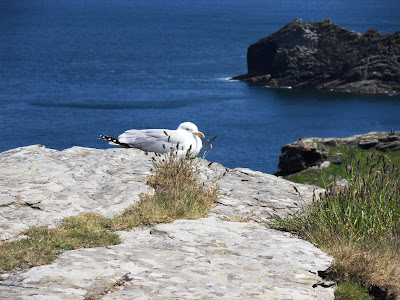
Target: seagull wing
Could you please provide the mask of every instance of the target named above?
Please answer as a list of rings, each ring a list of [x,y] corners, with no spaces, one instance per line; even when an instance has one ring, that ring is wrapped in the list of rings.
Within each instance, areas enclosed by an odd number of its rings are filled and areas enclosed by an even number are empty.
[[[125,132],[118,137],[119,142],[127,144],[131,147],[140,149],[149,152],[165,153],[170,151],[170,146],[168,140],[168,136],[164,132],[164,130],[160,129],[154,129],[138,130],[132,129]]]
[[[125,132],[118,137],[119,142],[122,143],[127,144],[131,147],[140,149],[144,151],[150,152],[165,153],[169,152],[171,148],[176,148],[179,143],[179,150],[186,152],[186,151],[190,146],[195,147],[196,141],[192,134],[189,132],[181,130],[153,129],[149,129],[141,130],[132,129]]]

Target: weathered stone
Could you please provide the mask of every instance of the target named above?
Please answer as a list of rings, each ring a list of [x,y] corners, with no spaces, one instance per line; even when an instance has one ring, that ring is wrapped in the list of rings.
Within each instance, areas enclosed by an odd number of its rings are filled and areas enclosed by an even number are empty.
[[[382,143],[386,143],[391,142],[398,141],[400,140],[400,136],[394,132],[383,136],[381,136],[379,138],[379,142]]]
[[[321,169],[326,168],[330,166],[330,162],[329,161],[326,161],[322,162],[319,166]]]
[[[266,174],[248,169],[238,168],[228,171],[225,176],[218,181],[222,194],[216,206],[211,210],[219,216],[228,219],[242,219],[255,221],[259,223],[266,222],[276,215],[283,216],[292,211],[297,210],[307,203],[311,202],[315,195],[318,199],[319,194],[323,192],[323,189],[306,185],[296,184],[273,175]]]
[[[393,142],[388,142],[382,143],[376,146],[376,149],[382,151],[389,152],[396,151],[400,150],[400,141],[391,141]]]
[[[275,176],[240,168],[231,170],[216,163],[211,165],[202,159],[199,166],[201,178],[210,182],[217,182],[221,190],[221,196],[213,208],[210,217],[197,220],[181,220],[171,223],[119,233],[124,242],[114,246],[66,251],[51,264],[0,275],[0,299],[83,299],[90,296],[106,299],[222,299],[248,298],[279,299],[333,299],[333,287],[326,288],[317,272],[328,269],[332,259],[309,243],[296,238],[290,234],[268,229],[262,223],[277,215],[282,216],[299,209],[321,191],[311,186],[292,183]],[[151,191],[146,182],[151,173],[151,156],[134,149],[111,149],[103,150],[75,147],[61,151],[52,150],[41,146],[31,146],[14,149],[0,154],[0,189],[7,199],[0,208],[0,227],[3,238],[15,238],[24,229],[32,225],[55,225],[64,217],[81,213],[95,211],[109,217],[121,213],[123,209],[137,202],[140,194]]]
[[[340,139],[341,143],[342,146],[344,144],[352,147],[354,146],[358,146],[359,142],[360,138],[361,140],[361,135],[356,135],[354,136],[342,138]]]
[[[288,24],[278,31],[264,38],[249,46],[247,53],[247,62],[248,70],[247,74],[232,78],[258,85],[266,85],[272,87],[281,87],[308,88],[349,92],[374,93],[384,93],[395,94],[400,91],[400,63],[398,58],[400,54],[400,31],[390,34],[382,35],[372,28],[363,35],[339,27],[328,19],[317,22],[302,22],[298,20]]]
[[[147,229],[130,232],[119,232],[124,243],[104,248],[84,249],[64,252],[53,264],[33,268],[15,275],[1,282],[0,291],[5,299],[82,299],[89,296],[103,295],[102,299],[231,299],[241,298],[282,299],[333,299],[333,291],[317,285],[322,281],[316,272],[328,268],[332,259],[309,243],[293,237],[289,234],[276,231],[255,223],[230,222],[211,217],[206,219],[176,221],[170,224],[157,225],[155,229],[163,234],[153,234]],[[119,281],[119,286],[113,287]]]
[[[359,147],[363,149],[369,149],[377,145],[378,144],[378,140],[376,139],[366,139],[368,140],[363,140],[359,141],[358,146]]]
[[[0,189],[2,193],[3,204],[0,208],[0,239],[7,239],[32,225],[48,225],[56,223],[66,217],[86,212],[97,212],[109,217],[123,212],[125,208],[136,203],[139,199],[139,193],[147,193],[150,189],[146,182],[146,177],[151,176],[151,158],[144,155],[134,155],[141,151],[130,149],[110,149],[104,150],[75,147],[61,151],[57,151],[37,145],[14,149],[0,154]]]

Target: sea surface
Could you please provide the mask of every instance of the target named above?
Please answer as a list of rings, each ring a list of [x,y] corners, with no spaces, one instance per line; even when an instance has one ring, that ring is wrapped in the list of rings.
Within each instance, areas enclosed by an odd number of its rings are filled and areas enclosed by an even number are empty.
[[[384,34],[400,30],[400,1],[342,0],[308,1],[286,0],[280,1],[258,0],[87,0],[1,0],[0,5],[0,151],[33,144],[40,144],[59,150],[75,146],[102,148],[110,147],[107,143],[98,139],[99,134],[117,135],[130,128],[175,128],[183,121],[193,121],[207,137],[219,136],[213,143],[213,149],[206,158],[221,163],[228,167],[245,167],[269,173],[276,172],[281,146],[303,137],[342,137],[374,131],[400,130],[400,97],[368,96],[253,87],[241,82],[229,81],[230,77],[247,72],[246,55],[248,46],[297,18],[306,21],[319,21],[326,18],[352,31],[364,33],[372,27]]]

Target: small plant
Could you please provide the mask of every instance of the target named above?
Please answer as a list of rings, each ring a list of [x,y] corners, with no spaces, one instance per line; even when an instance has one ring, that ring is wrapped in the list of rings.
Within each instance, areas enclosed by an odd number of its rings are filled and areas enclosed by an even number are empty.
[[[194,219],[206,216],[218,196],[218,188],[214,185],[209,186],[204,183],[199,182],[198,176],[199,172],[198,168],[199,158],[192,158],[188,155],[182,158],[178,156],[176,151],[171,151],[169,154],[159,155],[153,158],[154,172],[156,173],[148,179],[148,184],[154,188],[154,194],[141,195],[141,199],[138,204],[127,209],[122,216],[115,218],[113,223],[115,229],[119,230],[123,229],[128,230],[136,226],[153,224],[165,222],[170,222],[177,219]]]
[[[330,185],[319,201],[315,201],[300,212],[295,214],[292,218],[276,218],[271,225],[275,228],[293,232],[310,241],[326,252],[334,256],[336,260],[332,266],[332,274],[340,281],[350,281],[360,286],[366,286],[370,288],[377,286],[389,294],[400,295],[400,251],[400,184],[399,169],[397,165],[392,163],[387,156],[370,155],[363,161],[358,159],[350,164],[347,169],[348,186]]]

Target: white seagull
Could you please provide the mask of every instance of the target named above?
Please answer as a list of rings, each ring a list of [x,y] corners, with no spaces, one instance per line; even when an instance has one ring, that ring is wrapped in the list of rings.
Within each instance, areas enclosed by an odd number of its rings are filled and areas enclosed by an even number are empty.
[[[110,145],[114,145],[126,148],[135,148],[140,149],[146,152],[165,153],[169,153],[171,149],[176,150],[179,157],[185,157],[188,153],[192,158],[198,155],[202,147],[202,142],[200,138],[204,138],[205,137],[203,133],[199,131],[197,126],[190,122],[185,122],[180,124],[176,130],[162,129],[146,129],[142,130],[132,129],[126,131],[117,137],[103,135],[99,135],[101,139],[108,141]]]

